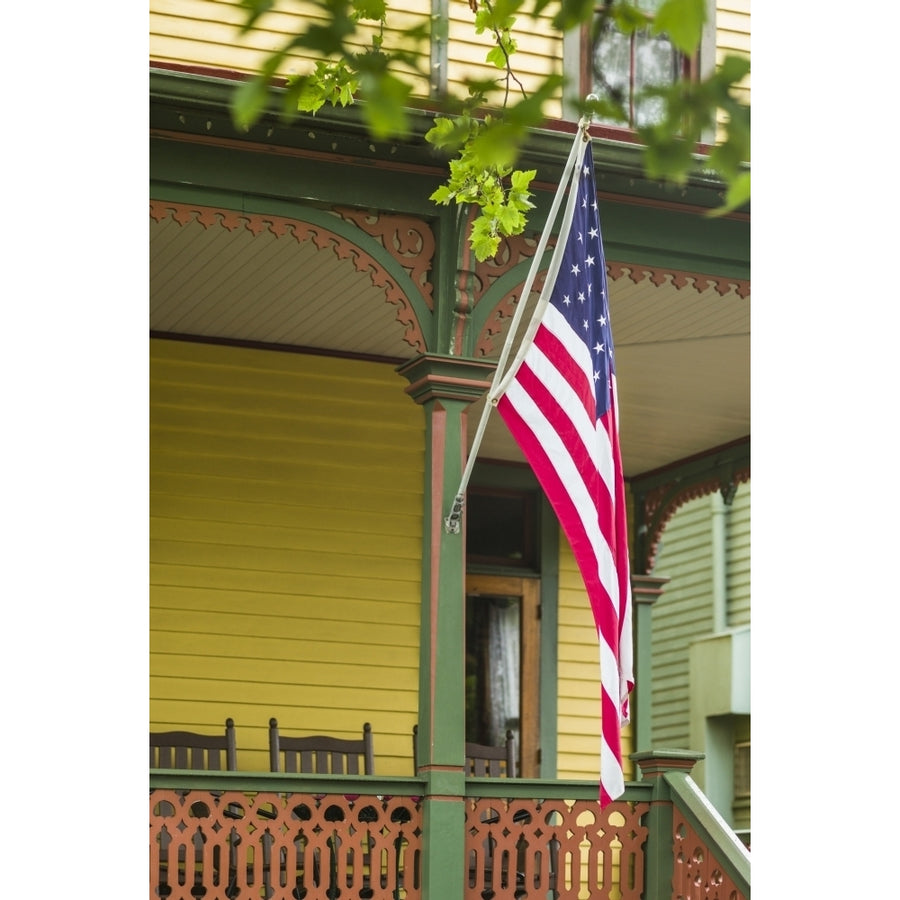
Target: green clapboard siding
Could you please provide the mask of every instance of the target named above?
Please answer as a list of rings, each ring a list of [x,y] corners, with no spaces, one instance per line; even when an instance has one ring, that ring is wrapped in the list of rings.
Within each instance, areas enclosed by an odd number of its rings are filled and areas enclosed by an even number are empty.
[[[274,714],[284,732],[357,735],[366,720],[373,725],[377,774],[412,774],[411,733],[417,710],[424,449],[424,416],[404,392],[405,381],[387,364],[152,339],[150,354],[150,729],[220,730],[227,716],[235,718],[241,769],[267,770],[267,722]]]
[[[663,532],[653,574],[671,579],[652,609],[652,692],[651,745],[655,747],[675,747],[689,749],[689,647],[694,640],[713,631],[711,527],[710,499],[706,497],[690,501],[678,509]]]
[[[714,632],[713,537],[713,505],[719,502],[718,496],[696,498],[678,509],[664,530],[653,574],[670,579],[652,612],[652,745],[690,748],[689,650],[693,642]],[[732,628],[750,624],[750,484],[739,485],[733,503],[725,509],[725,580],[726,626]]]

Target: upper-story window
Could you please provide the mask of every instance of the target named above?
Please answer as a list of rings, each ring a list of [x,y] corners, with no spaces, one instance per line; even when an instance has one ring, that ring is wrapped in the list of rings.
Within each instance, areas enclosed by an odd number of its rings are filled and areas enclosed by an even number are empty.
[[[618,100],[628,117],[627,123],[607,119],[604,123],[632,129],[654,123],[662,117],[663,105],[659,98],[641,96],[645,87],[653,85],[664,86],[680,79],[696,77],[703,49],[693,58],[686,57],[676,49],[667,35],[653,35],[648,28],[626,36],[609,20],[603,20],[602,6],[598,3],[595,14],[595,29],[583,29],[577,55],[579,61],[579,94],[583,98],[590,94]],[[651,18],[662,0],[634,0],[635,4]],[[571,41],[567,41],[566,57],[576,49]],[[709,39],[704,34],[704,44]]]

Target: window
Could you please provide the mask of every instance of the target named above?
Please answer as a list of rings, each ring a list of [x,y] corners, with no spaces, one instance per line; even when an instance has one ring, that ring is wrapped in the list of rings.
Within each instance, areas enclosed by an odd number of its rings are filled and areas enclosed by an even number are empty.
[[[682,78],[691,78],[693,61],[685,58],[665,35],[654,35],[645,30],[628,35],[622,34],[609,19],[604,21],[599,11],[595,20],[599,29],[593,45],[586,29],[582,58],[589,64],[583,67],[582,95],[594,93],[603,98],[615,99],[623,106],[628,116],[628,127],[633,128],[650,124],[661,119],[662,104],[659,98],[640,97],[643,90],[650,85],[664,86]],[[637,6],[651,16],[660,0],[637,0]],[[608,124],[623,125],[620,121],[607,120]]]
[[[470,564],[537,569],[536,519],[535,514],[536,499],[534,493],[511,489],[469,488],[467,496],[467,523],[466,527],[467,559]]]

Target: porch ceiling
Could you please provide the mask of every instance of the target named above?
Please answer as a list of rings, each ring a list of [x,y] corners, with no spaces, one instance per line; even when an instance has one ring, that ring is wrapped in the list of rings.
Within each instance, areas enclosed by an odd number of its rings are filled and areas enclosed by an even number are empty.
[[[270,233],[204,227],[195,221],[184,225],[167,218],[150,222],[150,329],[157,332],[330,350],[406,361],[417,353],[404,339],[404,326],[397,320],[397,308],[386,301],[384,290],[377,287],[347,259],[339,259],[331,249],[319,250],[313,243],[279,239]],[[636,284],[626,273],[610,282],[610,305],[615,340],[621,414],[621,440],[626,476],[635,476],[750,434],[750,299],[738,296],[733,287],[723,297],[712,283],[699,291],[691,282],[679,289],[668,282],[658,286],[645,277]],[[498,416],[491,417],[479,458],[522,461],[522,457]],[[483,404],[477,403],[470,414],[470,436],[474,432]]]

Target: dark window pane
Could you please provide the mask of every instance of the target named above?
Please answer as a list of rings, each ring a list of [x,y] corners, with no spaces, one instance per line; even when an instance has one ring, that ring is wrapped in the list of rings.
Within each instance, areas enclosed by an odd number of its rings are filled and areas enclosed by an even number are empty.
[[[466,521],[467,555],[469,562],[509,566],[536,568],[534,529],[534,496],[526,493],[474,490],[470,488],[466,501],[467,517]]]
[[[466,596],[466,740],[496,746],[503,745],[507,729],[514,731],[518,743],[520,722],[521,605],[518,597]]]

